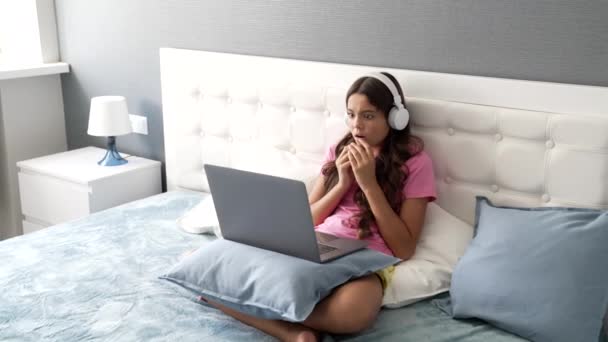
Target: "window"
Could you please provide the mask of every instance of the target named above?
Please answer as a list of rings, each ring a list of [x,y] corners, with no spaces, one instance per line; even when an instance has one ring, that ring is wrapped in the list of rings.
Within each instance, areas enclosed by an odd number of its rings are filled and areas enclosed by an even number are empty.
[[[3,54],[3,49],[5,44],[4,41],[3,35],[3,31],[0,30],[0,65],[2,65],[4,61]],[[0,10],[1,12],[1,8]]]
[[[54,6],[54,0],[0,0],[0,64],[35,64],[58,62],[57,33]]]

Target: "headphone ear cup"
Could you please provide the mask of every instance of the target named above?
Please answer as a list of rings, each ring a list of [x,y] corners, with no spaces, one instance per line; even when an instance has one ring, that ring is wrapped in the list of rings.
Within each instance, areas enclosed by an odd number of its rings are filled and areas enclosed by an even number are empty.
[[[405,108],[398,108],[394,106],[389,113],[388,120],[390,127],[396,130],[402,130],[406,127],[409,122],[409,111]]]

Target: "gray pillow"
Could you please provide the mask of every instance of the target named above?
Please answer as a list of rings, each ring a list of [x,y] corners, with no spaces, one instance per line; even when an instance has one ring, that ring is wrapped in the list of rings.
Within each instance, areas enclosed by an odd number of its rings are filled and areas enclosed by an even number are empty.
[[[201,247],[176,265],[165,275],[161,277],[208,299],[219,302],[238,311],[254,316],[269,319],[278,319],[299,322],[305,320],[315,307],[316,303],[329,294],[337,286],[349,280],[383,269],[400,261],[400,259],[369,249],[364,249],[323,264],[319,264],[305,260],[227,240],[218,239]]]
[[[454,270],[450,292],[453,317],[458,318],[479,318],[508,331],[534,341],[545,342],[597,341],[602,329],[602,321],[608,307],[608,212],[599,210],[575,208],[519,208],[494,206],[484,197],[477,197],[475,236]]]

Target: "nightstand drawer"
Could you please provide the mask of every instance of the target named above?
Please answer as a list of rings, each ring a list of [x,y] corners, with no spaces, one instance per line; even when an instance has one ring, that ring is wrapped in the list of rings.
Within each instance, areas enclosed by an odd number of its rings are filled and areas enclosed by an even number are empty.
[[[23,215],[32,217],[38,220],[54,224],[83,217],[89,214],[89,187],[82,185],[39,174],[32,174],[24,172],[19,172],[18,176],[21,200],[22,211]]]

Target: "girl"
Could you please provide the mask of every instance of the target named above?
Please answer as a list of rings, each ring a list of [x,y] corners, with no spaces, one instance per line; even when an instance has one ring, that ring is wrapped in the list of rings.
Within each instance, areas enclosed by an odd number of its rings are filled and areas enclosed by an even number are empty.
[[[401,87],[395,78],[387,73],[378,73],[362,77],[355,81],[347,92],[346,103],[347,109],[346,120],[350,131],[334,146],[330,147],[319,177],[308,197],[316,230],[342,237],[368,240],[370,248],[407,260],[413,255],[423,226],[427,202],[435,199],[436,195],[432,163],[429,157],[422,149],[423,145],[420,139],[410,135],[407,112]],[[381,307],[383,292],[390,281],[394,267],[390,267],[377,273],[352,280],[338,287],[317,305],[309,317],[302,324],[273,320],[266,320],[246,315],[215,303],[210,304],[244,323],[257,328],[284,341],[317,341],[317,331],[341,334],[359,332],[372,325]]]

